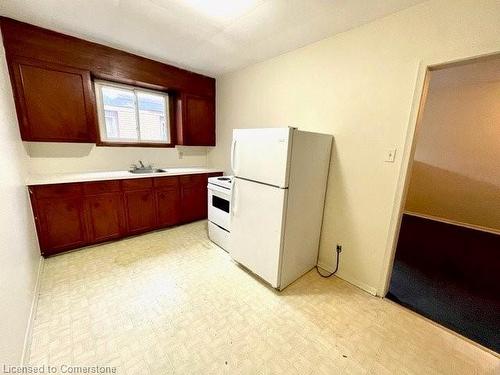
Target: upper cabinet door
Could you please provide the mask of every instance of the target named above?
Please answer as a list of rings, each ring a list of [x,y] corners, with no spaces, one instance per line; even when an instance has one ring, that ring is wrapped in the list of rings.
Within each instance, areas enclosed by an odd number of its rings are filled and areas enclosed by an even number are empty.
[[[95,101],[92,89],[90,72],[26,58],[16,57],[10,61],[10,67],[22,139],[26,141],[84,142],[95,143],[96,138]]]
[[[200,96],[189,94],[182,94],[177,103],[177,140],[179,145],[192,146],[215,146],[215,97],[210,97]]]

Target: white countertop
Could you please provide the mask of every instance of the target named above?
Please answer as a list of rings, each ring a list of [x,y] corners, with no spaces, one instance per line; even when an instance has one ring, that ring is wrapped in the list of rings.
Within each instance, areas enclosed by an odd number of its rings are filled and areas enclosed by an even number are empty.
[[[197,167],[177,168],[160,168],[165,170],[168,172],[160,173],[133,174],[128,171],[108,171],[88,172],[74,173],[52,174],[43,175],[39,174],[32,174],[27,178],[26,185],[39,185],[78,182],[98,181],[107,180],[132,179],[139,178],[151,178],[202,173],[209,173],[224,172],[220,169]]]

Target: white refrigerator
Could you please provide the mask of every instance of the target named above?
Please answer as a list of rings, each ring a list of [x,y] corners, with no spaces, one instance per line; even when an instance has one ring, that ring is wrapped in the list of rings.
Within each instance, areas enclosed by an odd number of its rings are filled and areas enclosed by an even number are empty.
[[[333,137],[330,135],[301,131],[295,128],[261,128],[259,129],[233,129],[233,141],[231,147],[231,165],[234,175],[231,211],[231,221],[230,254],[233,259],[275,288],[281,290],[316,266]]]

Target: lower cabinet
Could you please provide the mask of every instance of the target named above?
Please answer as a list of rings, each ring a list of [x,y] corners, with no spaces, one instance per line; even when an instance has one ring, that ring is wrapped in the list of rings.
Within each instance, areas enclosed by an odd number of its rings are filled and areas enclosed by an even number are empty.
[[[105,193],[97,195],[85,197],[85,201],[89,231],[89,238],[91,243],[95,243],[107,241],[121,237],[125,232],[124,218],[123,214],[122,195],[121,193]]]
[[[185,223],[205,219],[207,216],[207,190],[208,178],[223,175],[220,173],[213,173],[211,174],[206,174],[188,175],[180,176],[181,211],[181,222]]]
[[[95,182],[81,183],[84,199],[84,208],[86,216],[89,240],[90,243],[97,243],[119,238],[125,233],[125,226],[120,181],[99,181]]]
[[[199,220],[207,216],[207,177],[203,175],[180,176],[181,194],[181,221],[184,223]]]
[[[96,243],[112,240],[152,230],[203,219],[207,217],[207,178],[218,174],[205,174],[122,180],[30,186],[29,188],[42,256],[46,256]]]
[[[124,192],[124,196],[125,212],[127,220],[127,227],[129,235],[143,232],[154,229],[156,221],[155,206],[154,196],[152,190],[138,190],[136,191],[128,191]]]
[[[161,177],[153,179],[154,187],[157,218],[157,227],[161,228],[175,225],[180,223],[180,201],[179,178],[178,176],[172,176],[168,177]]]
[[[48,255],[74,248],[85,246],[88,241],[83,206],[83,200],[79,197],[62,197],[60,198],[45,198],[38,200],[36,210],[38,214],[36,217],[40,246],[44,255]]]
[[[154,229],[156,224],[156,211],[153,188],[153,180],[150,178],[143,178],[139,179],[122,180],[121,185],[124,201],[124,208],[127,225],[127,234],[135,234]]]

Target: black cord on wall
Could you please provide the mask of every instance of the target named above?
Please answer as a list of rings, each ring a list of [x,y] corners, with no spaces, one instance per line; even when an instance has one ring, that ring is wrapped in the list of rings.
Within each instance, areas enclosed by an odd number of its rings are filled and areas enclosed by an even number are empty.
[[[342,246],[341,245],[337,245],[336,250],[336,266],[334,271],[329,274],[322,274],[319,269],[319,267],[317,264],[316,267],[317,272],[321,277],[325,278],[328,278],[335,274],[338,271],[339,265],[340,254],[342,250]],[[318,261],[319,259],[319,253],[318,255]]]

